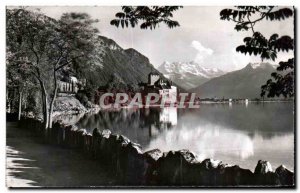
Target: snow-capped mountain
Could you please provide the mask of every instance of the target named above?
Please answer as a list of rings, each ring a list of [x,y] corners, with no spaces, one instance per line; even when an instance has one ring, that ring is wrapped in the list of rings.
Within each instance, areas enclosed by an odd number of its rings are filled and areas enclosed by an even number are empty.
[[[271,76],[272,72],[276,71],[276,66],[268,63],[249,63],[247,66],[239,70],[230,72],[226,74],[219,77],[214,78],[197,87],[190,90],[190,92],[194,92],[198,94],[199,97],[204,98],[208,97],[209,98],[215,98],[213,97],[221,98],[225,97],[226,98],[248,98],[252,99],[260,97],[261,87]]]
[[[276,68],[279,66],[277,65],[276,65],[268,63],[249,63],[246,67],[246,68],[255,69],[261,69],[270,68],[274,69],[272,68]]]
[[[209,79],[217,77],[222,75],[226,73],[225,72],[219,69],[215,68],[206,68],[193,61],[189,62],[169,62],[165,61],[164,63],[160,65],[157,69],[162,73],[168,78],[172,80],[174,82],[186,89],[190,89],[198,86],[209,80]]]
[[[198,76],[202,76],[206,78],[212,78],[220,76],[224,74],[225,74],[225,72],[217,68],[207,68],[203,67],[197,63],[193,61],[189,62],[172,62],[165,61],[163,64],[158,67],[158,70],[164,74],[172,74],[177,73],[175,74],[182,73],[189,73]]]

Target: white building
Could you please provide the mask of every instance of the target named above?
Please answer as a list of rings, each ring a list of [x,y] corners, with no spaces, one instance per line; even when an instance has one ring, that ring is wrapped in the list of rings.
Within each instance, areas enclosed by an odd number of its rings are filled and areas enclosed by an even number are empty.
[[[86,83],[83,81],[79,81],[76,77],[72,76],[71,76],[66,80],[58,80],[58,92],[61,93],[65,93],[74,94],[78,92],[79,90],[79,85],[84,86],[82,83],[82,82]]]
[[[149,93],[158,93],[160,96],[165,102],[166,103],[176,103],[177,101],[177,88],[176,86],[172,86],[172,82],[169,81],[169,80],[161,78],[159,74],[155,72],[151,72],[148,76],[148,83],[143,83],[143,89],[146,93],[146,95]]]

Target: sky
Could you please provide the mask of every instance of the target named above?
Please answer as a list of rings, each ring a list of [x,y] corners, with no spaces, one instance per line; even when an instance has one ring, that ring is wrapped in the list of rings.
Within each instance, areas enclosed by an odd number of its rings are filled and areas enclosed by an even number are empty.
[[[39,8],[41,12],[58,20],[62,14],[66,12],[85,12],[95,19],[99,19],[99,21],[95,26],[100,30],[100,34],[112,39],[124,49],[133,48],[149,58],[150,62],[156,67],[160,66],[164,61],[175,62],[186,62],[193,61],[197,62],[200,66],[208,68],[218,68],[225,71],[231,71],[241,69],[251,62],[261,62],[261,58],[242,54],[235,51],[235,48],[243,43],[243,38],[251,35],[251,32],[238,32],[234,30],[235,23],[221,20],[219,14],[221,10],[229,7],[201,6],[186,6],[178,11],[174,12],[174,19],[180,23],[180,27],[169,29],[163,24],[154,30],[143,30],[138,27],[122,29],[110,25],[110,21],[114,18],[116,13],[121,11],[121,7],[117,6],[44,6],[42,7],[30,7],[27,9],[34,9]],[[255,30],[259,31],[268,37],[274,33],[281,35],[287,35],[294,37],[294,32],[293,17],[282,21],[263,21],[255,25]],[[266,61],[275,64],[283,60],[293,57],[293,52],[285,53],[279,53],[276,62]]]

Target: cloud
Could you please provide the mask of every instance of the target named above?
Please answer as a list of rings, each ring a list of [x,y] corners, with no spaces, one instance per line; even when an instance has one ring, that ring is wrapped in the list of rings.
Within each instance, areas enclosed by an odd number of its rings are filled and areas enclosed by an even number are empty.
[[[228,54],[231,55],[232,62],[233,66],[232,65],[229,69],[233,70],[237,70],[242,68],[244,67],[251,62],[254,62],[251,59],[251,58],[248,54],[246,55],[235,51],[237,50],[233,49],[230,51],[232,52]],[[256,60],[255,62],[257,62]]]
[[[191,44],[192,47],[197,50],[197,53],[195,58],[194,61],[200,64],[203,63],[204,59],[213,54],[213,50],[209,48],[204,47],[199,41],[193,40]]]

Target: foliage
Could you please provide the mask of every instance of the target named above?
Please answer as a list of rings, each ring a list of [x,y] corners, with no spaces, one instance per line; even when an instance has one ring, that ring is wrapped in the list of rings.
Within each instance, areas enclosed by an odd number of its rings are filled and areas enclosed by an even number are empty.
[[[80,92],[76,93],[76,97],[80,102],[82,104],[86,107],[87,107],[89,103],[88,104],[89,100],[87,96],[87,93],[82,91],[78,91]]]
[[[172,28],[180,26],[178,22],[171,19],[169,19],[173,17],[173,12],[177,10],[183,6],[122,6],[122,12],[118,12],[115,16],[117,19],[112,20],[110,23],[115,26],[117,27],[121,26],[123,28],[131,26],[133,28],[138,25],[141,20],[140,28],[143,29],[155,29],[160,23],[164,23],[165,24],[170,28]]]
[[[236,51],[245,54],[260,56],[262,60],[271,60],[275,61],[277,57],[277,53],[281,52],[294,50],[294,39],[289,36],[283,36],[279,37],[276,33],[267,38],[261,33],[255,30],[254,27],[256,23],[262,20],[275,21],[281,21],[293,16],[293,10],[289,8],[277,8],[273,6],[238,6],[234,9],[223,9],[220,13],[220,19],[225,20],[232,21],[236,23],[235,28],[236,31],[247,31],[251,29],[253,36],[244,38],[244,45],[241,45],[236,48]],[[275,81],[269,79],[266,84],[261,87],[261,96],[273,97],[282,95],[285,97],[290,97],[294,96],[294,59],[292,58],[285,62],[279,62],[279,66],[277,69],[279,72],[291,70],[285,74],[275,72],[270,75]]]
[[[223,20],[233,21],[237,23],[235,27],[237,31],[253,29],[254,25],[258,22],[264,19],[272,21],[277,20],[283,20],[292,16],[293,16],[293,10],[292,10],[288,8],[282,8],[277,10],[276,11],[274,6],[237,6],[236,9],[223,9],[220,13],[220,19]],[[258,14],[258,18],[252,19],[251,18],[257,16]]]
[[[117,91],[125,91],[129,90],[127,88],[127,84],[124,84],[126,83],[122,80],[123,79],[116,74],[113,74],[108,82],[106,86],[106,87],[110,92]]]
[[[293,72],[294,66],[294,60],[293,58],[286,61],[288,62],[282,62],[284,61],[279,62],[279,67],[277,67],[277,71],[285,71],[290,70],[285,74],[283,75],[274,71],[271,75],[272,77],[276,82],[275,82],[271,79],[268,80],[266,84],[261,87],[262,89],[261,95],[264,96],[268,92],[267,97],[273,97],[282,95],[285,97],[293,97],[294,95],[294,70]]]
[[[74,68],[76,65],[77,71],[79,67],[80,68],[85,68],[93,63],[95,63],[101,60],[98,53],[98,48],[100,43],[97,37],[98,29],[93,27],[94,22],[95,23],[99,21],[91,19],[89,15],[85,13],[64,13],[59,21],[58,30],[61,36],[57,36],[58,40],[55,44],[56,53],[52,54],[57,56],[58,59],[61,58],[61,66],[58,66],[57,69],[67,66]]]
[[[89,65],[99,60],[97,46],[98,46],[97,35],[98,31],[92,26],[98,20],[92,20],[89,15],[82,13],[67,13],[62,15],[61,19],[57,21],[38,12],[30,11],[23,9],[15,9],[11,10],[7,9],[7,47],[10,53],[8,60],[16,62],[19,58],[26,58],[26,62],[21,62],[23,70],[39,83],[43,101],[44,120],[46,123],[49,116],[49,124],[51,128],[52,111],[57,92],[57,81],[62,75],[63,70],[70,70],[77,64],[76,68],[85,68]],[[50,107],[47,99],[51,100]]]
[[[54,31],[53,30],[52,22],[45,22],[43,16],[38,13],[32,12],[27,11],[23,9],[16,9],[12,10],[7,10],[7,25],[6,29],[7,47],[10,52],[12,56],[10,61],[14,61],[16,64],[19,59],[27,60],[19,63],[20,67],[25,71],[31,74],[35,73],[39,73],[39,76],[43,76],[48,77],[48,75],[41,72],[36,72],[39,68],[47,70],[47,67],[44,52],[47,46],[47,40],[49,40]]]

